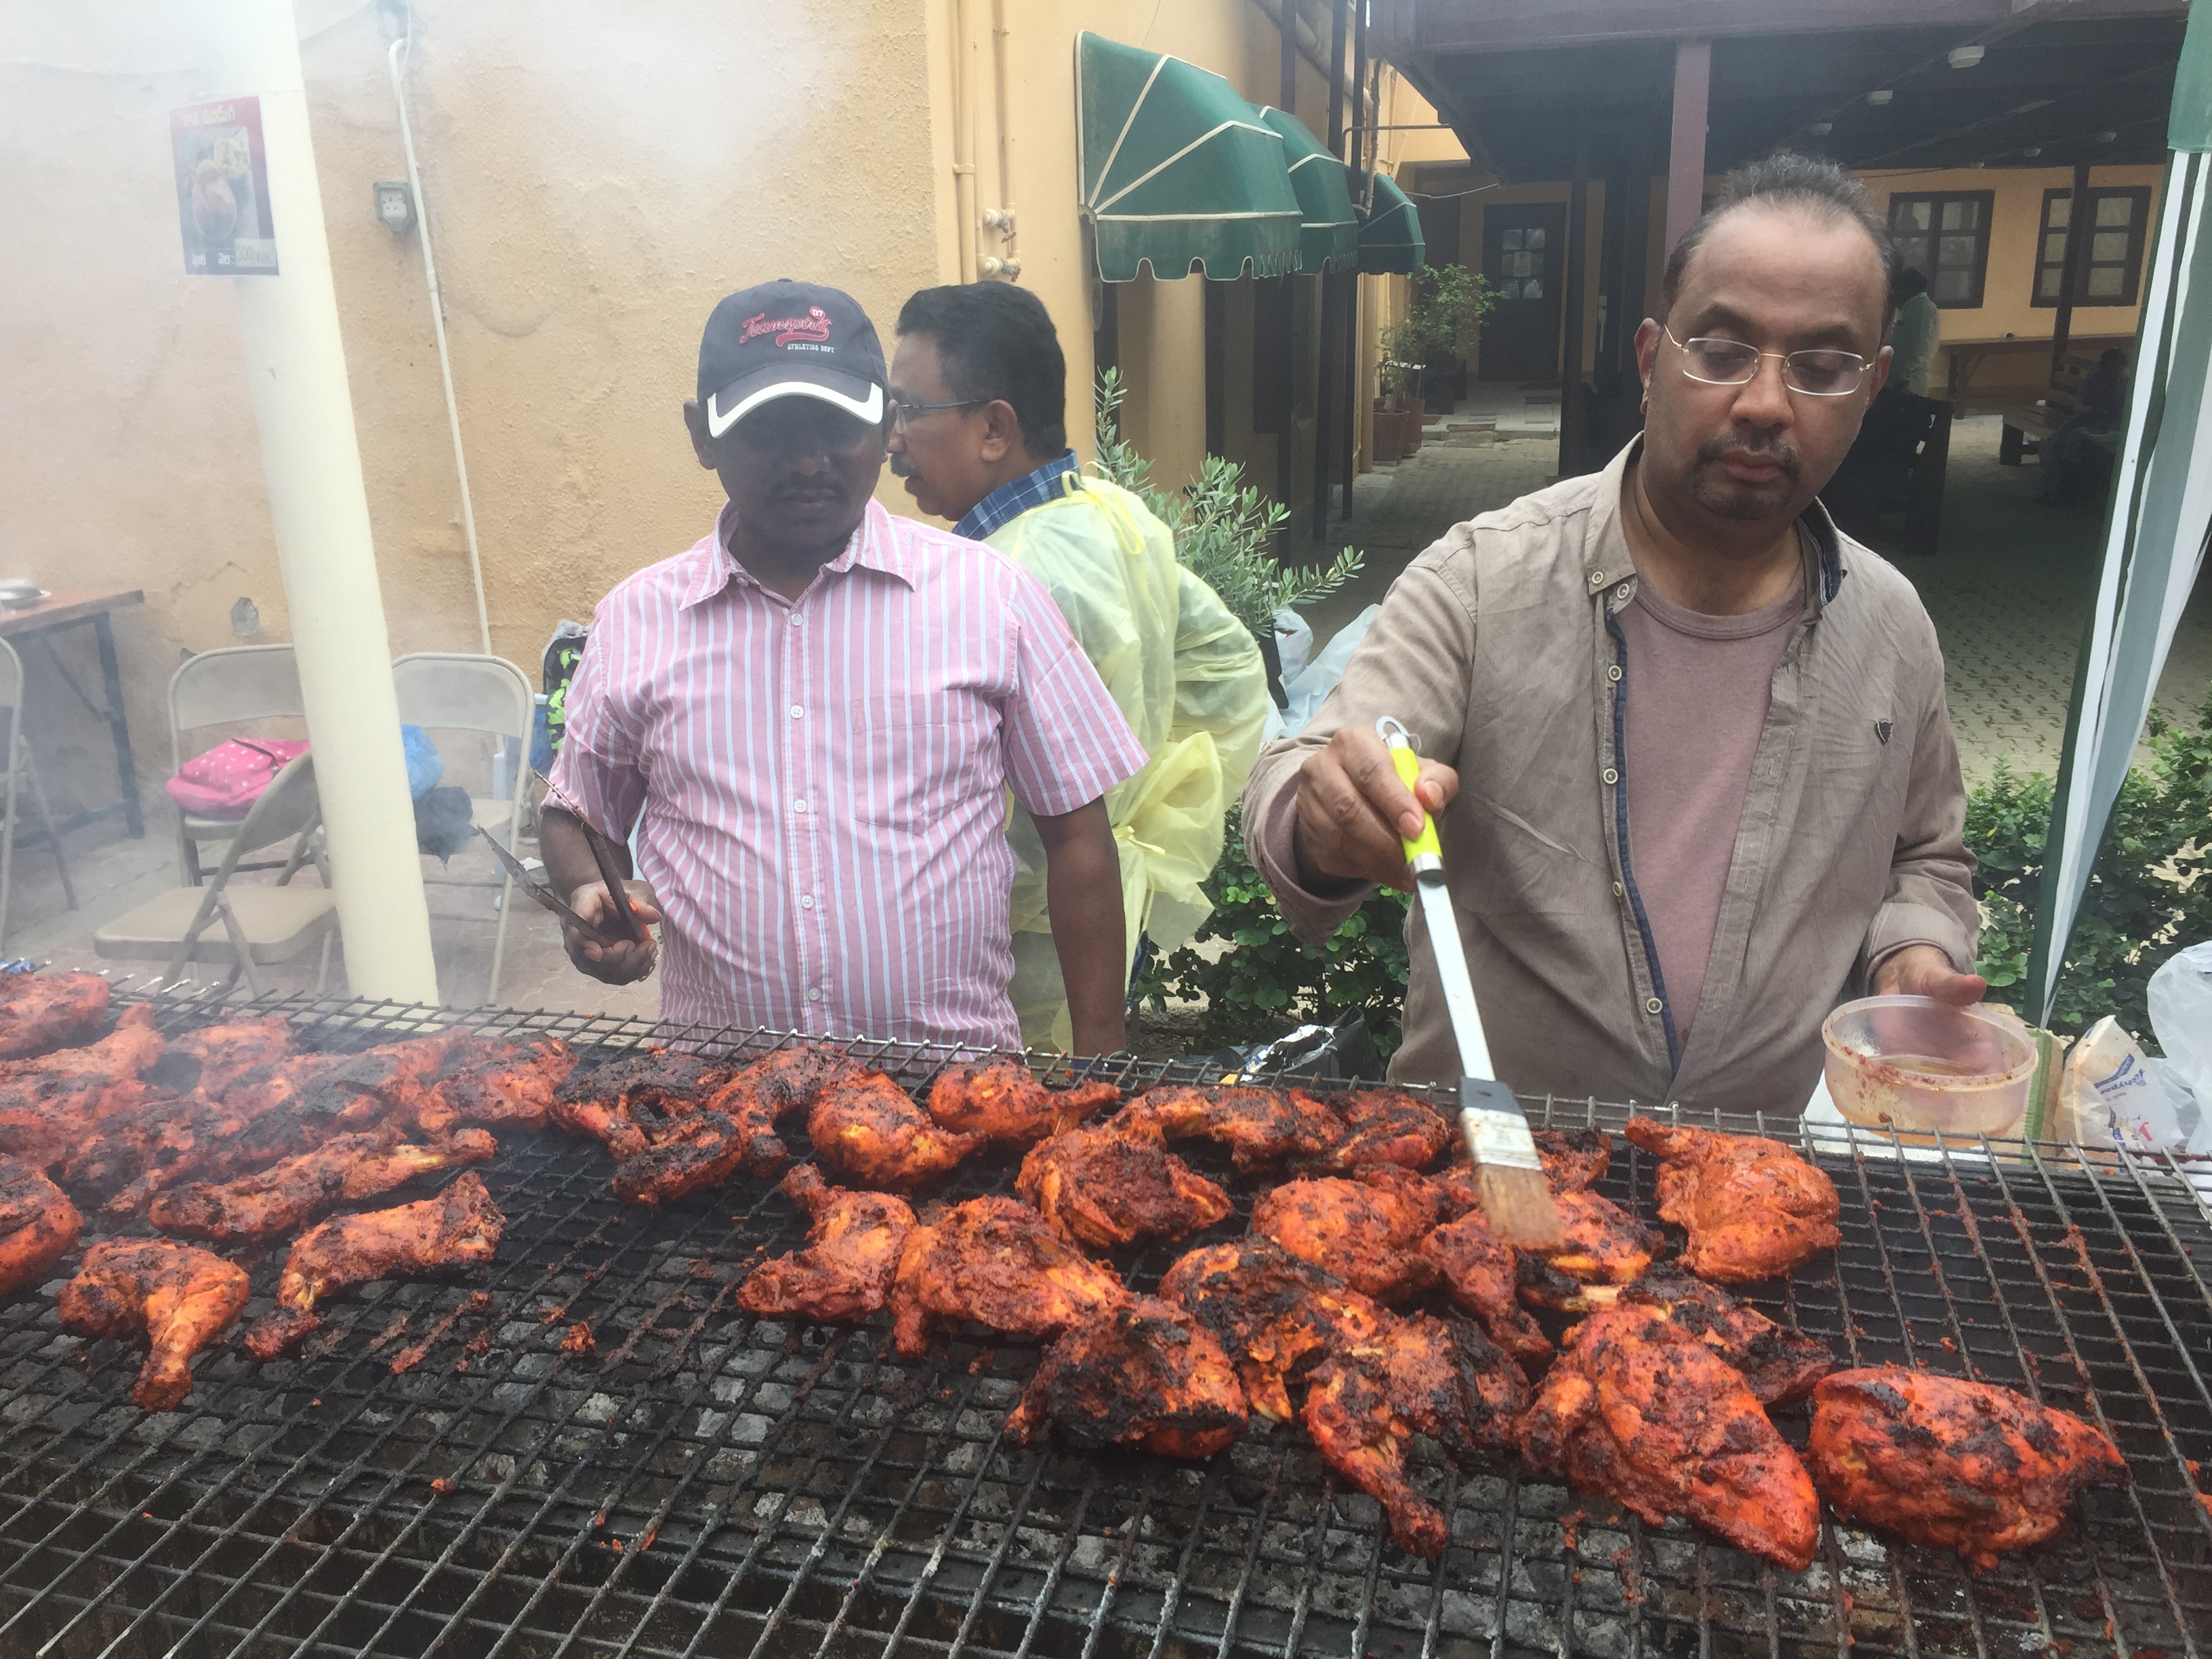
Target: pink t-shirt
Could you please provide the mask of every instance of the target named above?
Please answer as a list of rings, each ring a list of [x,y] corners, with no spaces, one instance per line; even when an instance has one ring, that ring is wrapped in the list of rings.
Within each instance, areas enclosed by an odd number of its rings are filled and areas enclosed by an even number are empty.
[[[1629,811],[1629,850],[1635,881],[1649,920],[1677,1035],[1686,1041],[1695,1018],[1759,737],[1769,710],[1771,685],[1805,605],[1802,577],[1782,599],[1756,613],[1711,617],[1666,601],[1645,580],[1615,618],[1626,641],[1624,766]]]

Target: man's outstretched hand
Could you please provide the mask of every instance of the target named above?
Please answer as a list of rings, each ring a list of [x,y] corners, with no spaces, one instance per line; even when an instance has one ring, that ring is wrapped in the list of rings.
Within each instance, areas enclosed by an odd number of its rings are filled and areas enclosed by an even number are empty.
[[[1873,975],[1872,989],[1876,995],[1923,995],[1960,1008],[1980,1003],[1988,990],[1987,981],[1978,975],[1957,973],[1947,954],[1934,945],[1910,945],[1889,956]]]
[[[1346,881],[1378,884],[1411,891],[1413,883],[1404,858],[1402,841],[1419,836],[1423,810],[1437,815],[1455,797],[1459,781],[1454,769],[1423,759],[1413,792],[1398,779],[1384,740],[1370,729],[1354,726],[1339,730],[1326,746],[1308,757],[1298,773],[1295,835],[1297,869],[1302,885],[1316,886]]]
[[[644,941],[602,942],[563,922],[563,942],[573,964],[586,975],[611,984],[625,984],[644,979],[653,970],[658,949],[649,933]],[[568,902],[581,918],[612,934],[620,928],[605,883],[594,880],[574,889]],[[649,927],[663,919],[649,884],[633,878],[623,883],[635,919]]]

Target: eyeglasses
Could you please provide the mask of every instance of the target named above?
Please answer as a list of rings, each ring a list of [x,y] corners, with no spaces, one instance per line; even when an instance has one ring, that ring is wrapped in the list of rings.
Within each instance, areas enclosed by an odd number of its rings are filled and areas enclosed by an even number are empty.
[[[1664,337],[1685,354],[1684,375],[1704,384],[1741,386],[1754,380],[1761,360],[1772,356],[1783,362],[1782,377],[1787,388],[1811,397],[1839,397],[1857,390],[1871,364],[1858,354],[1832,349],[1808,349],[1788,354],[1765,353],[1744,342],[1703,336],[1686,342],[1675,339],[1663,325]]]
[[[890,428],[903,434],[913,416],[937,410],[976,407],[991,400],[977,398],[933,403],[905,404],[893,398],[887,403]]]

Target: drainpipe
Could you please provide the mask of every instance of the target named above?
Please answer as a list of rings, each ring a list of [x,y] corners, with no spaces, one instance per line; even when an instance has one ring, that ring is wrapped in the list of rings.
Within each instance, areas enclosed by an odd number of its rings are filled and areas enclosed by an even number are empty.
[[[434,1005],[439,990],[391,667],[392,655],[374,550],[307,105],[292,0],[226,0],[202,8],[215,94],[258,94],[280,276],[233,277],[276,537],[317,774],[349,979],[357,996]]]
[[[958,237],[959,282],[970,284],[978,278],[976,147],[975,74],[966,0],[951,0],[954,125],[955,215]]]

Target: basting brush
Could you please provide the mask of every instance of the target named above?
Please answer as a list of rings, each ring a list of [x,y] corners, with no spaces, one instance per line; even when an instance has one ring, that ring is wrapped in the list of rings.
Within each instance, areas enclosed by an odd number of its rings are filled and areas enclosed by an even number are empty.
[[[1478,1197],[1489,1229],[1501,1242],[1526,1249],[1558,1244],[1563,1237],[1558,1212],[1524,1113],[1508,1085],[1494,1079],[1484,1031],[1467,968],[1455,911],[1446,887],[1435,821],[1424,809],[1421,834],[1402,843],[1415,884],[1460,1055],[1462,1073],[1458,1087],[1462,1129],[1475,1170]],[[1403,723],[1387,716],[1376,723],[1399,778],[1411,792],[1418,776],[1418,760]]]

